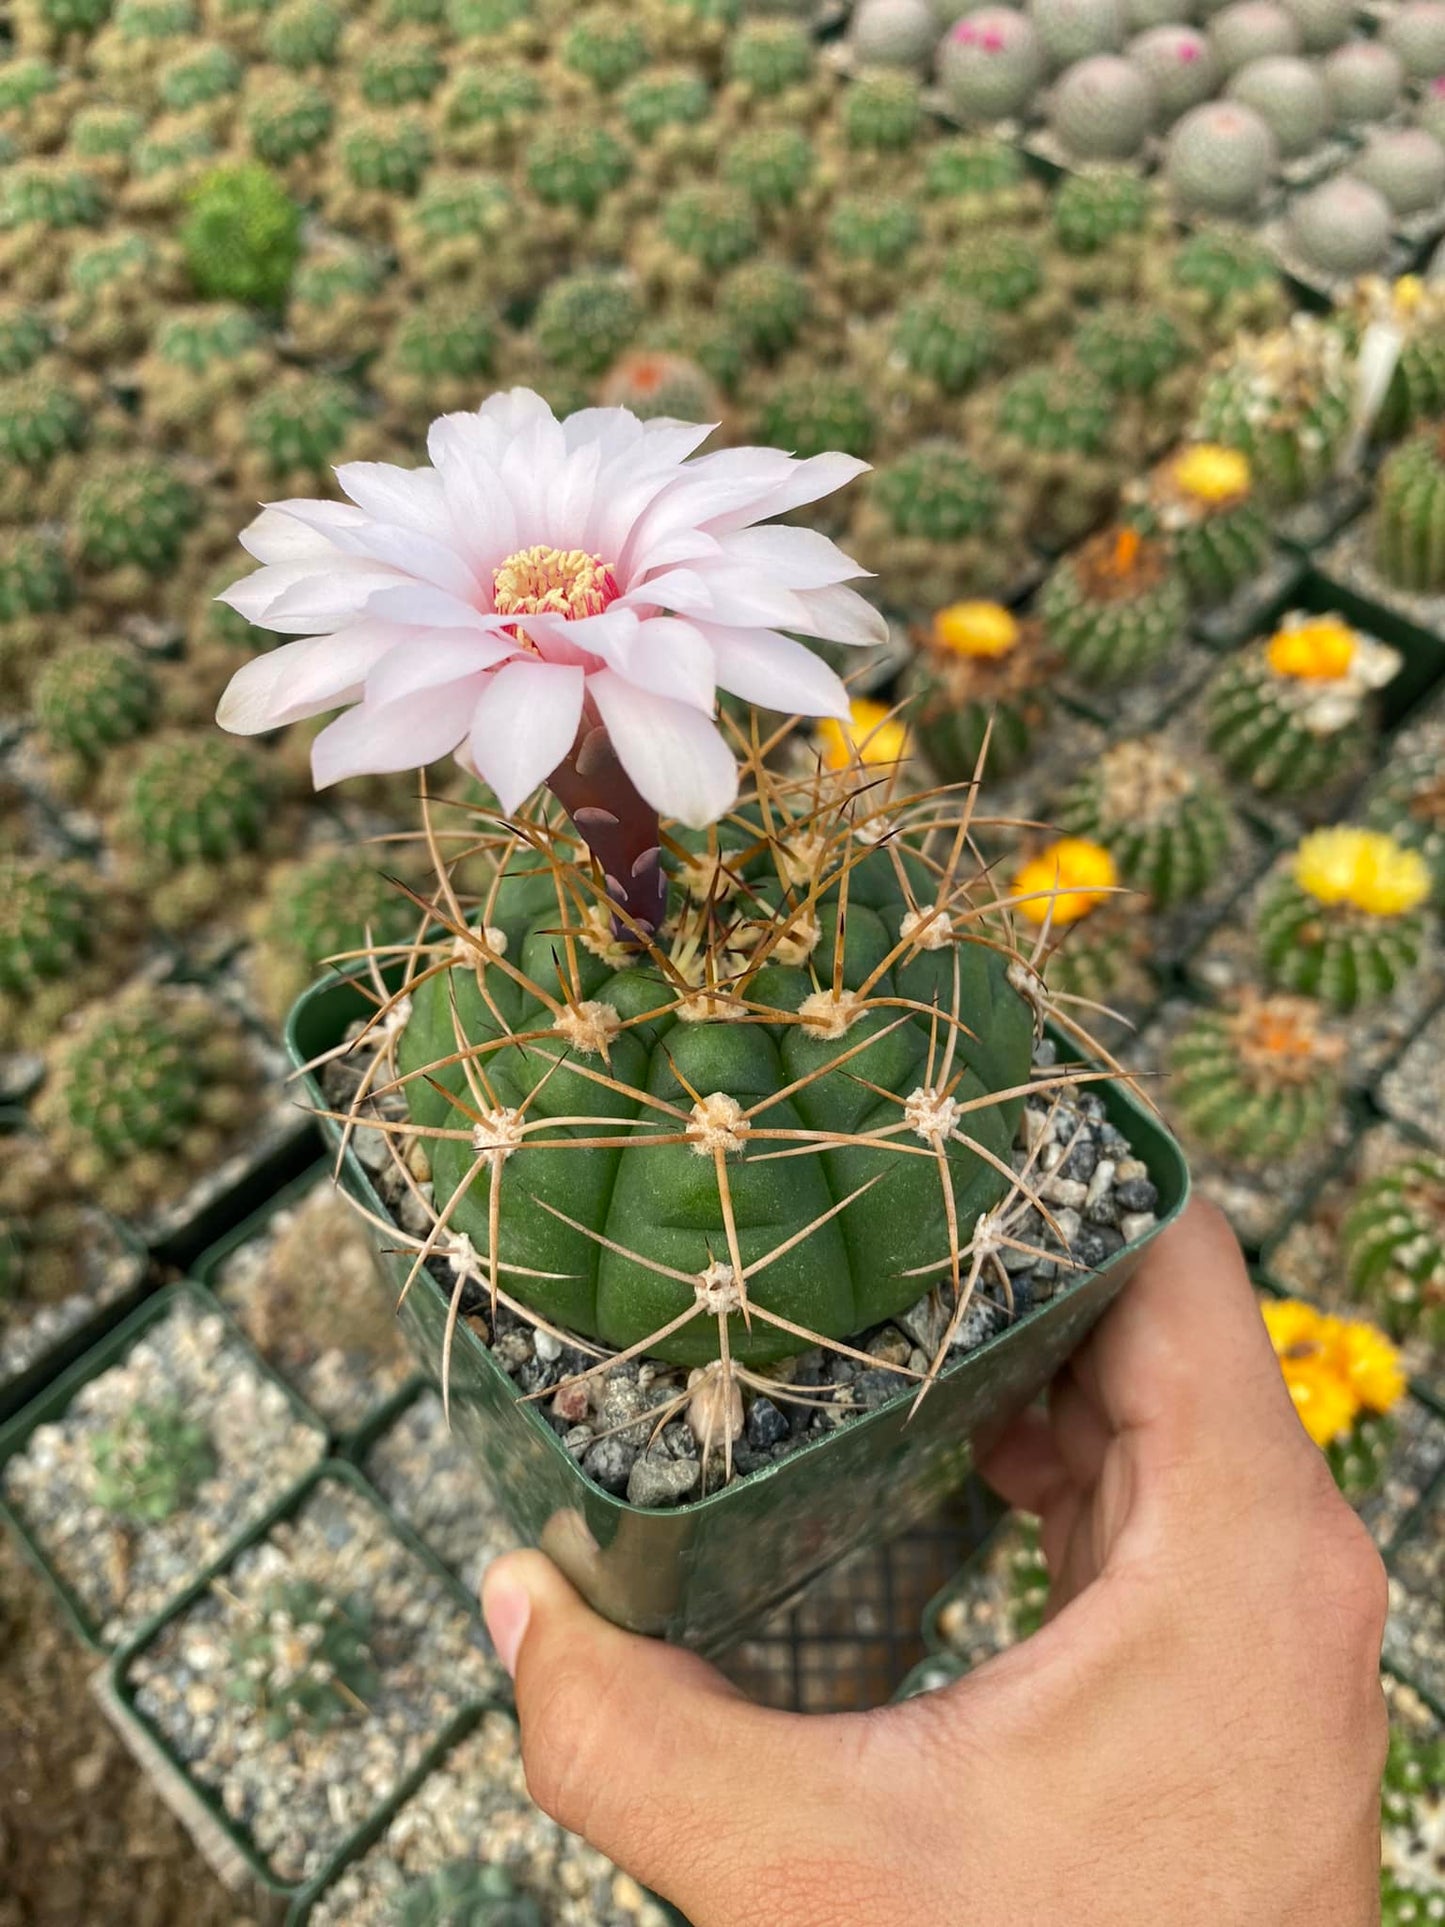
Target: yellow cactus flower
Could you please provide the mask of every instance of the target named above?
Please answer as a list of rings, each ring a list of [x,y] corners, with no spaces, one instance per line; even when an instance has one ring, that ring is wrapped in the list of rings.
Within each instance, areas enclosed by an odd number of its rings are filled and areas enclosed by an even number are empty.
[[[1348,905],[1369,915],[1384,918],[1405,914],[1422,906],[1432,889],[1429,869],[1422,855],[1383,833],[1344,825],[1312,832],[1299,843],[1292,872],[1299,886],[1323,905]]]
[[[1305,1301],[1293,1299],[1277,1300],[1262,1301],[1261,1313],[1275,1351],[1281,1358],[1300,1348],[1316,1349],[1321,1345],[1324,1320],[1321,1313]]]
[[[1271,669],[1279,676],[1308,681],[1338,680],[1348,674],[1356,654],[1358,639],[1354,631],[1337,616],[1325,616],[1279,630],[1267,644],[1267,658]]]
[[[952,604],[935,614],[932,627],[932,641],[940,648],[969,657],[998,658],[1011,652],[1020,641],[1021,627],[1015,616],[1002,604],[984,600],[968,600]]]
[[[1219,444],[1201,443],[1189,447],[1176,458],[1170,471],[1173,483],[1182,494],[1203,504],[1218,506],[1248,497],[1252,482],[1250,463],[1242,452]]]
[[[1362,1411],[1386,1413],[1405,1392],[1406,1382],[1395,1347],[1369,1323],[1329,1316],[1300,1300],[1265,1301],[1260,1308],[1295,1408],[1312,1439],[1322,1448],[1347,1435]]]
[[[1355,1424],[1359,1411],[1359,1400],[1349,1384],[1325,1357],[1313,1354],[1284,1362],[1285,1380],[1292,1402],[1311,1439],[1322,1449],[1347,1436]]]
[[[1024,916],[1035,924],[1067,925],[1078,921],[1104,902],[1117,883],[1117,869],[1107,848],[1085,839],[1064,837],[1047,846],[1042,852],[1021,866],[1014,879],[1013,895],[1026,899],[1017,905]]]
[[[1421,305],[1426,287],[1420,276],[1411,274],[1400,277],[1393,285],[1393,305],[1397,315],[1404,318],[1413,314]]]
[[[1362,1406],[1372,1412],[1382,1414],[1388,1412],[1406,1392],[1407,1380],[1396,1348],[1382,1332],[1362,1321],[1340,1320],[1331,1350],[1342,1366],[1344,1376]]]
[[[901,762],[908,753],[909,745],[906,725],[887,705],[860,697],[850,702],[850,720],[846,723],[834,718],[822,718],[814,735],[826,768],[837,771],[846,770],[856,762],[866,765],[886,765]]]

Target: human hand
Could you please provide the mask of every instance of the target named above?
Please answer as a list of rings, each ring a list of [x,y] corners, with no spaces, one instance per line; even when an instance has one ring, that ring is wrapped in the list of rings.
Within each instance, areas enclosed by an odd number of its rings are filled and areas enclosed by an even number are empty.
[[[529,1786],[540,1805],[676,1904],[699,1927],[767,1921],[777,1927],[944,1927],[1363,1927],[1378,1920],[1379,1790],[1387,1727],[1377,1672],[1386,1592],[1380,1560],[1293,1412],[1234,1239],[1213,1209],[1198,1204],[1148,1252],[1135,1277],[1052,1389],[1048,1413],[1026,1413],[980,1467],[1008,1500],[1037,1513],[1052,1579],[1050,1618],[1039,1633],[944,1690],[868,1714],[805,1718],[753,1707],[696,1655],[620,1631],[596,1616],[540,1553],[514,1553],[489,1569],[482,1600],[498,1651],[514,1672]]]

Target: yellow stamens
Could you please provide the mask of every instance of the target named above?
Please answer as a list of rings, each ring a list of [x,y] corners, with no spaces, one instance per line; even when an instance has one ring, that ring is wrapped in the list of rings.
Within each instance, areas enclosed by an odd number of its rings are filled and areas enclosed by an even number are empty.
[[[1294,858],[1293,873],[1298,886],[1325,906],[1347,905],[1367,914],[1384,918],[1405,914],[1420,907],[1431,893],[1431,875],[1421,853],[1401,845],[1382,832],[1343,826],[1313,832],[1301,842]]]
[[[999,603],[983,600],[956,602],[938,612],[933,619],[932,638],[936,646],[965,656],[980,658],[998,658],[1011,652],[1019,642],[1021,631],[1018,621],[1009,610]]]
[[[865,699],[855,699],[850,705],[850,718],[846,723],[834,718],[824,718],[818,724],[815,735],[826,767],[831,770],[845,770],[857,762],[867,765],[886,765],[901,762],[907,754],[909,746],[906,725],[887,705]]]
[[[621,592],[611,570],[600,558],[580,550],[562,551],[546,545],[538,545],[513,553],[494,571],[493,599],[496,612],[501,615],[558,614],[571,620],[602,613]]]
[[[1347,675],[1353,663],[1358,640],[1354,631],[1337,616],[1326,616],[1279,630],[1268,642],[1267,651],[1269,666],[1278,676],[1303,680],[1335,680]]]
[[[1218,444],[1200,443],[1187,448],[1174,462],[1171,470],[1172,480],[1181,493],[1203,504],[1217,506],[1247,497],[1250,491],[1252,479],[1249,461],[1242,452]]]
[[[1105,900],[1118,881],[1115,863],[1106,848],[1086,839],[1062,838],[1022,865],[1015,876],[1013,894],[1026,899],[1017,906],[1025,917],[1036,924],[1068,925],[1083,918]]]

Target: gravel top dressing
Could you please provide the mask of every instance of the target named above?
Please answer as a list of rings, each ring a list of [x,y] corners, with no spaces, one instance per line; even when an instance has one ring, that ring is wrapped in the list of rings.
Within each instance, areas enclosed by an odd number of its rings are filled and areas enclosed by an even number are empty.
[[[365,1474],[394,1510],[457,1575],[468,1592],[476,1593],[490,1561],[519,1544],[489,1485],[460,1438],[448,1429],[439,1395],[428,1389],[405,1408],[371,1448],[364,1462]]]

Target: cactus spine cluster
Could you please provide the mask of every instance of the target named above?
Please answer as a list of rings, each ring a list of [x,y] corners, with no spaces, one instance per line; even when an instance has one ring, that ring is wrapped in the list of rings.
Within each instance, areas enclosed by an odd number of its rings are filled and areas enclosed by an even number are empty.
[[[1123,883],[1147,896],[1155,907],[1165,911],[1203,895],[1224,871],[1234,842],[1235,816],[1219,784],[1162,739],[1125,740],[1106,751],[1065,793],[1056,812],[1059,827],[1071,835],[1092,839],[1109,850]]]
[[[1189,1135],[1213,1155],[1248,1169],[1264,1169],[1324,1144],[1339,1113],[1344,1087],[1344,1041],[1330,1028],[1319,1005],[1300,997],[1242,992],[1230,1006],[1200,1010],[1187,1021],[1170,1044],[1165,1102]]]

